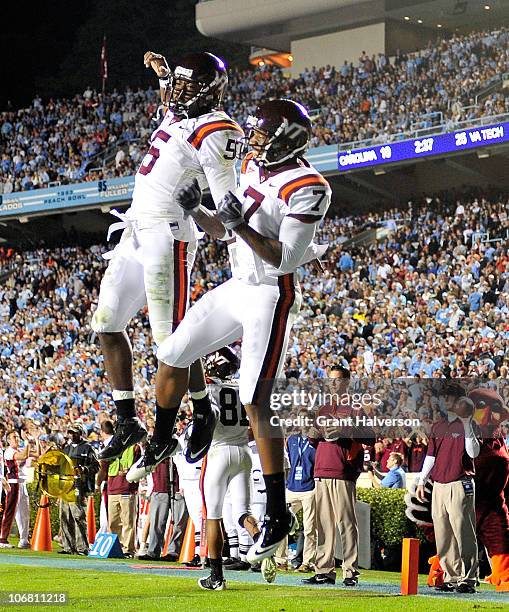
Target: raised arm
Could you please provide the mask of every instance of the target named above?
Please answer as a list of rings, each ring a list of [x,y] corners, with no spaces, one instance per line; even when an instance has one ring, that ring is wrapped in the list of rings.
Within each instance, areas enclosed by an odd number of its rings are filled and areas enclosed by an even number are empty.
[[[147,51],[144,55],[144,64],[146,68],[152,67],[159,79],[160,87],[161,103],[166,104],[167,87],[169,83],[169,78],[170,70],[164,56],[160,54],[151,51]]]

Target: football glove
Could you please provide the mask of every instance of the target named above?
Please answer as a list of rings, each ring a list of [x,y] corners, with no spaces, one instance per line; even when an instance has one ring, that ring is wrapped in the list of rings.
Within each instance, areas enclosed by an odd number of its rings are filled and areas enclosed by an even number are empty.
[[[179,189],[175,195],[175,200],[179,207],[183,210],[184,218],[191,216],[199,210],[202,198],[202,193],[196,177],[191,183]]]
[[[227,230],[232,230],[244,222],[244,219],[242,213],[242,204],[234,194],[230,191],[228,191],[220,203],[218,208],[217,215]]]

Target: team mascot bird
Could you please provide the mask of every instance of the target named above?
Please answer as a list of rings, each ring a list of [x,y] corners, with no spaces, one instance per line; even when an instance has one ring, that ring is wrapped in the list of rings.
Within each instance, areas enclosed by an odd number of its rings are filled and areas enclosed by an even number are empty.
[[[509,584],[509,451],[502,436],[501,424],[509,418],[509,412],[502,397],[496,390],[486,387],[478,387],[468,392],[468,397],[474,404],[474,419],[478,424],[482,432],[481,449],[479,456],[475,460],[476,512],[476,529],[478,539],[486,549],[491,563],[491,574],[485,580],[505,591]],[[426,498],[423,504],[415,496],[415,485],[405,496],[407,517],[423,529],[426,536],[430,541],[434,540],[431,506],[432,482],[428,481],[425,491]],[[443,583],[443,574],[438,557],[434,556],[428,560],[431,566],[427,585],[437,586]]]
[[[495,389],[479,387],[469,392],[469,398],[473,401],[475,409],[474,418],[480,427],[482,435],[480,454],[475,460],[476,512],[476,524],[477,536],[486,549],[491,561],[492,572],[487,581],[498,586],[503,583],[509,583],[509,451],[505,443],[501,428],[502,423],[509,418],[509,412],[503,399]]]

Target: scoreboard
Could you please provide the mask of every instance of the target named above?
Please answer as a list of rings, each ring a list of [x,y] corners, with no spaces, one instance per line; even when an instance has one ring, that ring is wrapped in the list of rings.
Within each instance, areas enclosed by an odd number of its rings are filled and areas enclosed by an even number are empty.
[[[376,146],[345,151],[338,151],[338,168],[340,172],[344,172],[367,167],[403,161],[415,160],[432,156],[448,154],[495,144],[509,142],[509,121],[496,124],[471,128],[449,133],[444,133],[426,137],[384,144]]]

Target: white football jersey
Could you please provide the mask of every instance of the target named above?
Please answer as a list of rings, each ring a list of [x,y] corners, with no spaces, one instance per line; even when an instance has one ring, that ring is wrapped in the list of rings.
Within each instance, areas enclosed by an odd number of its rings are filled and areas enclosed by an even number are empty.
[[[167,221],[174,222],[180,230],[188,231],[195,225],[190,218],[184,222],[182,211],[174,200],[174,195],[179,188],[188,184],[196,177],[202,188],[209,186],[216,207],[227,191],[236,189],[235,155],[236,142],[243,134],[241,127],[223,111],[214,111],[193,119],[177,119],[169,110],[158,127],[153,133],[150,140],[150,148],[144,157],[136,174],[132,203],[127,216],[138,221]]]
[[[314,227],[307,250],[295,268],[322,255],[328,247],[315,245],[312,241],[315,232],[330,205],[331,189],[324,177],[306,161],[302,160],[283,166],[275,171],[265,170],[256,164],[250,152],[242,162],[239,186],[235,194],[242,203],[242,210],[245,221],[254,229],[264,236],[273,239],[281,239],[280,231],[284,218],[290,218]],[[263,261],[238,235],[234,240],[228,243],[233,276],[250,284],[261,284],[266,277],[277,277],[286,273]]]
[[[219,408],[220,416],[215,429],[211,446],[227,445],[238,446],[247,445],[248,441],[248,433],[249,421],[243,405],[240,401],[237,381],[223,382],[217,384],[209,384],[208,388],[211,398],[211,402]]]

